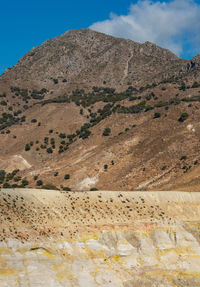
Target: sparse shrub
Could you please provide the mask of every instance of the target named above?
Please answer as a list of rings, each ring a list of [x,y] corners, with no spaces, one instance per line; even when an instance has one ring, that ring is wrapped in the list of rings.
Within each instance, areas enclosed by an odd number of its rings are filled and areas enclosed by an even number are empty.
[[[158,112],[155,112],[154,114],[154,118],[158,118],[162,115]]]
[[[71,188],[67,187],[63,187],[63,190],[66,191],[71,191]]]
[[[106,163],[104,166],[104,167],[105,172],[108,168],[108,165]]]
[[[6,183],[3,184],[3,188],[11,188],[11,185],[10,184],[6,182]]]
[[[185,91],[186,89],[186,84],[183,82],[182,81],[180,88],[179,86],[179,90],[181,90]]]
[[[48,152],[46,153],[53,153],[53,151],[51,147],[50,147],[49,148],[48,147],[46,151]]]
[[[184,114],[183,112],[178,120],[179,122],[183,122],[189,117],[188,113],[184,112]]]
[[[14,181],[17,182],[21,180],[21,176],[16,176],[18,177],[14,177]]]
[[[40,147],[40,148],[45,149],[46,149],[46,145],[41,144]]]
[[[58,79],[53,78],[55,79],[53,79],[54,84],[58,84]]]
[[[98,191],[98,189],[94,187],[89,190],[91,191]]]
[[[59,136],[60,138],[65,139],[66,138],[66,134],[64,133],[60,133]]]
[[[62,145],[60,146],[59,147],[59,151],[58,152],[59,154],[65,151],[64,150],[64,149]]]
[[[37,121],[37,119],[33,119],[32,118],[31,123],[36,123]]]
[[[109,128],[105,128],[105,130],[104,130],[102,135],[105,136],[109,136],[111,131],[111,129]]]
[[[154,109],[154,107],[149,105],[145,108],[145,112],[147,112]]]
[[[70,174],[65,174],[64,179],[66,180],[70,179]]]
[[[183,155],[185,156],[181,156],[180,160],[186,160],[187,158],[187,156]]]
[[[192,86],[192,88],[196,88],[200,87],[200,83],[199,83],[195,81]]]
[[[7,102],[6,101],[2,101],[1,100],[0,105],[5,106],[7,106]]]
[[[5,170],[0,170],[0,184],[4,182],[3,181],[5,180],[6,173]]]
[[[49,138],[47,137],[44,138],[44,143],[47,144],[48,144]]]
[[[43,181],[41,180],[39,180],[36,182],[37,186],[42,186],[43,185]]]
[[[29,151],[30,150],[30,146],[31,145],[27,144],[25,146],[25,151]]]
[[[42,189],[53,190],[58,190],[57,187],[51,184],[45,184],[47,185],[43,185],[42,188]]]
[[[27,179],[23,179],[22,181],[22,185],[25,186],[26,186],[30,183],[29,182]]]
[[[85,139],[89,137],[91,133],[91,131],[87,129],[83,129],[82,131],[81,129],[81,132],[79,136],[79,138]]]

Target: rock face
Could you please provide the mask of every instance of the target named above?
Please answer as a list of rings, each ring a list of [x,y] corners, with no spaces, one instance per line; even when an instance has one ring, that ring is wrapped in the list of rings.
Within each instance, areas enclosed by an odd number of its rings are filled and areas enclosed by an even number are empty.
[[[118,88],[126,86],[128,82],[134,83],[134,87],[152,83],[174,75],[174,71],[178,72],[187,61],[182,60],[169,51],[149,42],[141,44],[128,40],[116,38],[87,29],[80,30],[71,30],[60,36],[46,41],[39,47],[35,47],[23,57],[19,61],[16,66],[10,69],[4,74],[3,78],[10,79],[20,82],[28,82],[33,84],[41,85],[53,83],[53,79],[57,79],[61,82],[66,81],[64,85],[65,89],[75,85],[77,86],[84,85],[89,87],[94,86],[101,86],[105,81],[107,86]]]
[[[168,192],[85,192],[81,193],[37,190],[1,190],[0,197],[1,210],[0,277],[0,286],[85,286],[94,287],[98,286],[121,287],[155,286],[159,287],[180,286],[200,287],[200,237],[199,233],[200,223],[200,193]]]

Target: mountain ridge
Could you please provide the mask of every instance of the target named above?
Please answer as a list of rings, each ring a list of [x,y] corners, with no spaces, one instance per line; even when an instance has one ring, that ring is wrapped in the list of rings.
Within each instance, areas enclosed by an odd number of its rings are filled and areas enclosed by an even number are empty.
[[[0,77],[0,109],[1,113],[0,124],[0,169],[5,170],[2,174],[1,185],[17,187],[28,183],[28,187],[39,187],[42,179],[42,185],[62,189],[82,190],[94,188],[116,190],[162,189],[197,190],[199,185],[199,135],[200,129],[198,112],[200,100],[199,90],[200,86],[199,55],[192,60],[179,59],[176,55],[149,42],[141,44],[128,40],[120,39],[89,30],[69,31],[54,39],[48,40],[25,55],[16,66],[9,70]],[[65,179],[65,174],[70,175],[70,179]],[[15,169],[19,170],[15,175]]]
[[[107,85],[118,87],[127,85],[127,81],[135,81],[135,84],[138,85],[139,78],[136,74],[141,74],[140,70],[142,70],[145,84],[151,81],[151,70],[147,71],[146,61],[150,62],[154,69],[156,65],[158,72],[160,64],[163,69],[167,70],[167,63],[171,60],[178,61],[177,65],[187,62],[179,58],[168,50],[159,47],[149,42],[142,44],[129,40],[117,38],[87,29],[81,30],[71,30],[60,36],[46,41],[40,46],[34,48],[23,56],[16,65],[3,74],[3,78],[9,78],[9,74],[14,73],[11,77],[21,80],[44,81],[50,82],[52,78],[65,79],[73,85],[73,77],[79,84],[80,80],[90,86],[88,82],[92,81],[98,85],[102,85],[105,80]],[[119,72],[114,71],[112,67],[119,70]],[[124,74],[123,78],[120,77],[123,72]],[[161,62],[155,63],[157,59]],[[161,75],[157,78],[161,80]],[[158,59],[162,58],[162,62]],[[137,66],[141,66],[139,70]],[[170,74],[170,71],[165,72]],[[54,52],[56,49],[56,55]]]

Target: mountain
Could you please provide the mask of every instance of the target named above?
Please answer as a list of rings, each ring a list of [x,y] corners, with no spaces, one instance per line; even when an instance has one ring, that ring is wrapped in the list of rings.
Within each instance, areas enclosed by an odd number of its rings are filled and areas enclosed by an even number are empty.
[[[160,80],[174,74],[175,68],[178,70],[186,61],[180,59],[168,50],[159,47],[149,42],[141,44],[128,40],[116,38],[87,29],[85,30],[73,30],[53,39],[48,40],[39,47],[35,47],[23,57],[20,60],[17,65],[7,71],[4,76],[7,79],[14,79],[19,82],[25,81],[37,85],[53,85],[53,80],[56,79],[60,82],[66,80],[65,84],[58,88],[66,88],[74,86],[85,85],[91,87],[95,85],[100,87],[104,83],[110,87],[120,88],[128,85],[128,82],[134,83],[134,87]]]
[[[200,181],[199,175],[200,167],[199,144],[200,120],[199,112],[200,102],[200,66],[199,55],[191,60],[183,60],[167,50],[148,42],[141,44],[128,40],[116,38],[87,29],[69,31],[60,36],[45,42],[39,47],[34,48],[18,61],[17,65],[8,69],[0,78],[0,109],[1,113],[0,124],[0,185],[6,187],[36,187],[81,190],[97,189],[116,190],[152,190],[198,190]]]

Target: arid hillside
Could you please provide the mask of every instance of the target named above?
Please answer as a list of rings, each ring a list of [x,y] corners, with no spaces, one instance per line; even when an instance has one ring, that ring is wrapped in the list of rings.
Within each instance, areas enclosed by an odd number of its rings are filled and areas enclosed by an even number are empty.
[[[0,79],[0,186],[5,188],[12,187],[30,187],[72,190],[88,190],[92,189],[111,190],[179,190],[198,191],[200,182],[199,172],[200,168],[200,143],[199,139],[200,131],[200,68],[199,55],[191,60],[182,60],[169,51],[148,42],[141,44],[129,40],[119,39],[89,30],[74,30],[52,39],[33,49],[20,59],[17,65],[7,70]]]

